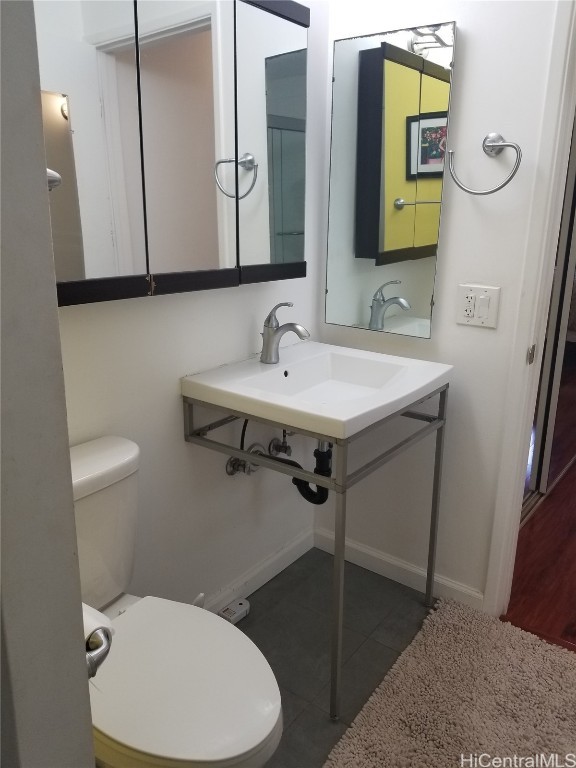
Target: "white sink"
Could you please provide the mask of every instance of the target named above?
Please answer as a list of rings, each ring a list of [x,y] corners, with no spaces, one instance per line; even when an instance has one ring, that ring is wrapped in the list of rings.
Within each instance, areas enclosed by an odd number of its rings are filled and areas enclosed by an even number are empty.
[[[241,362],[225,365],[209,371],[187,376],[182,379],[182,394],[194,399],[276,422],[283,425],[336,438],[347,438],[375,422],[398,411],[448,383],[452,366],[308,341],[280,348],[280,363],[271,365],[261,363],[258,355]]]

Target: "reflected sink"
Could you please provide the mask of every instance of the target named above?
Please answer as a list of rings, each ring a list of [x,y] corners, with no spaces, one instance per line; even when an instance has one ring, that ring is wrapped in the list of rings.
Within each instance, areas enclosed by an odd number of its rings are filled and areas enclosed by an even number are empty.
[[[404,317],[401,315],[396,315],[391,317],[385,317],[384,326],[384,330],[388,332],[425,338],[430,338],[430,332],[431,324],[429,318],[410,317]]]
[[[308,341],[280,348],[280,363],[272,365],[261,363],[258,355],[241,362],[225,365],[212,370],[184,377],[182,381],[182,394],[190,398],[275,422],[282,425],[335,438],[347,438],[375,422],[398,411],[448,383],[452,366]]]

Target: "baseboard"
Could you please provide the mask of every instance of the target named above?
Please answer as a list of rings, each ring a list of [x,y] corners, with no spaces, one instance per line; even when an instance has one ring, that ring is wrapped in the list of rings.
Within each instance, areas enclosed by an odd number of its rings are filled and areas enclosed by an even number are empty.
[[[424,569],[353,540],[347,537],[345,552],[346,560],[395,581],[420,591],[425,591],[426,573]],[[482,611],[483,599],[483,594],[465,585],[437,574],[435,581],[434,596],[439,597],[454,599]],[[334,533],[328,529],[316,528],[314,532],[314,546],[325,551],[333,553]]]
[[[309,529],[296,537],[283,548],[258,563],[242,574],[233,582],[214,594],[207,597],[204,607],[213,612],[217,612],[234,600],[240,598],[245,598],[258,589],[308,551],[314,546],[314,535],[313,530]]]

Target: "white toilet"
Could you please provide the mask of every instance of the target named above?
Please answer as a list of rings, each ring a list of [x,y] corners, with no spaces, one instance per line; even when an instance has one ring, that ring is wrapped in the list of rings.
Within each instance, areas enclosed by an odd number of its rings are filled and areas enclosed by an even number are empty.
[[[283,730],[280,692],[271,668],[257,647],[236,627],[204,609],[155,597],[133,598],[124,595],[132,571],[137,502],[138,445],[122,437],[104,437],[70,448],[83,602],[113,617],[114,633],[110,653],[90,683],[90,693],[97,765],[103,768],[189,768],[262,767],[277,748]],[[118,616],[119,608],[128,605],[127,609]]]

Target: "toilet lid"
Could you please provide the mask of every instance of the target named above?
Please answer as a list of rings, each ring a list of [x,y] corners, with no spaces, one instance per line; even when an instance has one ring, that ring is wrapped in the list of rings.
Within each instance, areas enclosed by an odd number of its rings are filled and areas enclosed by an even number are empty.
[[[146,596],[113,621],[115,630],[109,655],[90,684],[90,691],[93,725],[109,737],[131,749],[175,760],[226,760],[249,752],[265,741],[276,727],[281,716],[280,694],[273,672],[258,648],[236,627],[206,610],[197,607]]]

